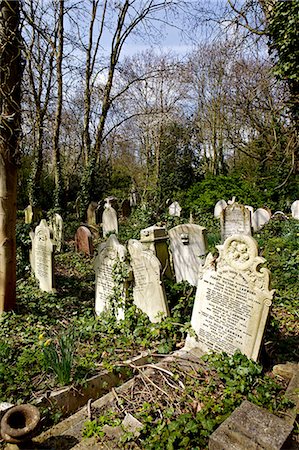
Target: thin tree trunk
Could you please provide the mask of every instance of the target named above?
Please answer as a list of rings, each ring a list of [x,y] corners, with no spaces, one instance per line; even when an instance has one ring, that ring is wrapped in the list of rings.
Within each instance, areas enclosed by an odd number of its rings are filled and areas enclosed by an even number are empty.
[[[20,84],[21,80],[19,20],[19,1],[13,0],[0,0],[0,7],[0,313],[13,309],[16,302],[16,205],[17,169],[18,146],[20,126]]]

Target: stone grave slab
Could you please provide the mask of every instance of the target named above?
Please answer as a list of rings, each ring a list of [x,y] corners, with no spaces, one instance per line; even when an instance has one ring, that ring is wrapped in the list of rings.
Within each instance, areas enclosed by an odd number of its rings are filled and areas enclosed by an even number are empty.
[[[61,252],[63,243],[63,220],[61,216],[59,214],[55,213],[51,219],[50,224],[51,229],[52,227],[53,235],[53,239],[55,243],[55,248],[57,252]]]
[[[222,199],[217,202],[214,208],[214,217],[216,218],[220,218],[221,212],[227,207],[227,203],[226,201]]]
[[[270,272],[265,268],[258,270],[258,266],[266,260],[258,256],[258,249],[256,241],[251,237],[243,235],[235,235],[228,238],[223,245],[218,246],[219,256],[214,266],[207,263],[203,270],[199,281],[191,320],[191,324],[197,336],[188,336],[186,342],[186,348],[197,346],[205,353],[211,351],[233,353],[238,349],[249,358],[258,359],[263,334],[274,292],[269,290],[269,282]]]
[[[162,313],[162,316],[168,316],[169,314],[168,306],[164,289],[161,278],[161,265],[157,257],[150,250],[145,250],[143,246],[139,241],[131,239],[128,243],[128,248],[131,258],[131,263],[134,279],[133,296],[135,305],[148,315],[151,322],[160,322],[162,317],[157,315]]]
[[[291,206],[292,217],[296,219],[299,219],[299,200],[297,200],[293,202]]]
[[[145,249],[150,250],[159,260],[162,266],[162,274],[168,278],[173,280],[173,275],[171,266],[170,261],[168,247],[168,235],[165,227],[161,227],[154,225],[140,231],[140,241]]]
[[[102,223],[103,237],[107,236],[107,234],[111,233],[118,234],[118,222],[116,210],[113,207],[106,203],[102,218]]]
[[[46,220],[42,219],[39,225],[35,228],[34,239],[34,247],[33,245],[34,253],[34,264],[33,262],[35,275],[39,282],[40,290],[48,292],[55,292],[54,285],[55,287],[54,276],[54,261],[53,254],[55,245],[52,239],[52,230],[48,226]]]
[[[271,213],[267,210],[263,208],[258,208],[253,214],[252,219],[252,223],[253,229],[255,232],[259,230],[267,223],[268,223],[271,217]]]
[[[252,234],[251,229],[251,214],[249,210],[243,205],[233,202],[226,207],[220,214],[221,235],[222,243],[230,236],[237,234],[243,234],[249,236]]]
[[[175,201],[169,205],[169,215],[174,216],[180,217],[182,208],[181,208],[180,204],[176,201]]]
[[[77,252],[81,252],[88,256],[92,256],[93,254],[93,248],[92,235],[90,231],[87,227],[83,226],[80,226],[77,230],[75,236],[75,247]]]
[[[114,310],[116,316],[118,320],[124,319],[124,312],[127,289],[127,282],[125,281],[118,286],[115,283],[113,277],[115,269],[115,265],[119,264],[124,265],[127,251],[125,247],[121,245],[115,235],[110,235],[106,242],[99,245],[98,252],[94,265],[96,277],[95,287],[96,291],[95,298],[95,310],[97,315],[99,315],[108,309]],[[113,297],[118,290],[119,301],[118,305],[113,305]]]
[[[192,286],[197,286],[199,273],[199,268],[204,265],[207,247],[206,228],[200,226],[195,224],[181,224],[168,231],[170,242],[170,247],[175,273],[176,281],[179,282],[184,280],[188,281]]]

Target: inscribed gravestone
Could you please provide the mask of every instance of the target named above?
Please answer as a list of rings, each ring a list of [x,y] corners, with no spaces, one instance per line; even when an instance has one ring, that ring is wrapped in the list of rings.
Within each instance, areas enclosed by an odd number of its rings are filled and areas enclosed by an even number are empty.
[[[134,283],[133,292],[134,304],[146,314],[147,314],[151,322],[157,322],[161,321],[161,316],[168,316],[169,312],[164,289],[161,279],[161,265],[157,257],[150,251],[145,249],[139,241],[131,239],[128,243],[128,248],[131,258],[131,262],[134,278]]]
[[[53,237],[55,244],[57,252],[61,252],[62,247],[63,243],[63,220],[61,216],[59,214],[55,213],[53,217],[51,219],[50,225],[53,231]]]
[[[121,208],[122,216],[125,218],[129,217],[131,214],[131,208],[130,201],[127,199],[125,199],[122,203]]]
[[[214,217],[216,218],[220,218],[221,213],[227,206],[227,205],[226,201],[222,199],[217,202],[214,208]]]
[[[227,206],[221,213],[220,217],[221,233],[222,243],[227,238],[232,235],[237,234],[242,234],[246,235],[251,236],[251,215],[249,210],[244,206],[237,203],[232,203]]]
[[[297,200],[293,202],[291,206],[292,217],[296,219],[299,219],[299,200]]]
[[[32,223],[33,217],[33,210],[31,205],[29,205],[24,209],[25,219],[25,224],[29,224]]]
[[[83,226],[80,226],[77,230],[75,236],[75,247],[77,252],[82,252],[86,255],[88,256],[92,256],[93,254],[93,248],[92,235],[90,231],[87,227]]]
[[[103,236],[104,237],[109,233],[113,233],[118,234],[118,223],[116,210],[108,204],[105,204],[105,208],[103,212],[102,220],[102,224]]]
[[[258,272],[257,267],[266,260],[258,256],[258,249],[256,241],[251,237],[243,235],[235,235],[228,238],[223,245],[217,247],[219,251],[219,256],[216,262],[216,268],[211,265],[207,265],[198,284],[191,322],[192,327],[196,333],[196,337],[187,336],[186,348],[198,347],[205,353],[211,351],[233,353],[238,349],[249,358],[257,360],[259,354],[260,346],[266,322],[274,291],[269,291],[269,272],[265,267]]]
[[[167,243],[168,237],[165,227],[161,227],[154,225],[140,231],[140,241],[145,249],[150,250],[159,260],[162,266],[162,272],[168,279],[173,279],[173,275],[171,267]]]
[[[88,207],[87,212],[87,221],[88,225],[96,225],[96,212],[98,205],[98,203],[96,202],[91,202]]]
[[[48,226],[46,221],[42,219],[39,225],[35,228],[34,241],[34,269],[35,275],[39,282],[40,289],[47,292],[54,292],[54,258],[53,260],[54,243],[52,240],[52,235],[51,230]]]
[[[124,246],[119,243],[115,235],[110,235],[107,241],[99,245],[98,250],[98,254],[94,264],[96,276],[96,291],[95,310],[97,315],[108,309],[113,309],[118,320],[124,319],[124,311],[127,286],[125,281],[121,281],[119,286],[113,279],[115,270],[117,270],[116,265],[124,267],[126,255],[126,250]],[[113,304],[114,298],[117,290],[117,305]]]
[[[198,280],[198,272],[200,267],[204,264],[207,246],[206,228],[193,224],[181,224],[169,230],[170,245],[175,273],[176,281],[179,282],[185,280],[189,282],[192,286],[197,286]]]
[[[182,209],[177,201],[175,201],[169,205],[169,215],[174,216],[180,217]]]
[[[252,222],[253,230],[256,231],[260,230],[263,226],[264,225],[270,221],[271,215],[266,209],[262,208],[258,208],[253,214],[252,218]]]

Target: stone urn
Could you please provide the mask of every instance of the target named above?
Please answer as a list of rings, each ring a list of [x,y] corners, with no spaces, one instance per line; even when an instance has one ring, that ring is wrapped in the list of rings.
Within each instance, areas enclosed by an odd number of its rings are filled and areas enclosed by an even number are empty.
[[[36,430],[40,420],[40,415],[39,411],[35,406],[28,404],[22,404],[11,408],[5,413],[1,421],[1,435],[4,440],[9,443],[14,444],[21,444],[31,439],[33,436]]]

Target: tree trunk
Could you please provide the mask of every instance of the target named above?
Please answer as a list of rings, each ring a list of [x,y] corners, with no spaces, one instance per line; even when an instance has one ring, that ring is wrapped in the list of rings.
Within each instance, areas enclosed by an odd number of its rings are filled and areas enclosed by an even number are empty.
[[[21,80],[19,18],[19,2],[14,0],[0,0],[0,122],[0,313],[14,308],[16,300],[16,199],[18,145],[20,126],[20,84]]]

